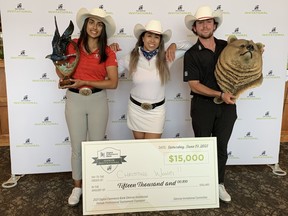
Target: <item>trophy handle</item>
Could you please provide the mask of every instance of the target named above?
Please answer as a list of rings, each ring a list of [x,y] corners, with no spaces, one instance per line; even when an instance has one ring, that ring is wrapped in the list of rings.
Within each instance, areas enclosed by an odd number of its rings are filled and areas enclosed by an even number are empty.
[[[55,67],[58,69],[58,70],[64,77],[62,82],[60,82],[60,86],[70,85],[73,84],[70,80],[70,79],[73,74],[74,73],[79,61],[80,57],[80,52],[78,47],[76,43],[72,40],[70,40],[70,42],[73,46],[75,50],[75,53],[67,55],[67,60],[65,61],[58,62],[54,62]],[[71,62],[69,60],[70,57],[75,57],[75,60]]]

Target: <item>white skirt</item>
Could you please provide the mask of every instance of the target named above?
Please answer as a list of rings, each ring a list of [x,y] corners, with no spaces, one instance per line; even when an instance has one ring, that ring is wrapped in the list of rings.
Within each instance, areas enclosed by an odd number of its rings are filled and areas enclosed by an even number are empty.
[[[166,109],[165,106],[165,102],[164,104],[153,109],[148,111],[143,109],[129,100],[128,104],[127,121],[128,128],[134,131],[152,133],[163,133],[165,120],[165,113]]]

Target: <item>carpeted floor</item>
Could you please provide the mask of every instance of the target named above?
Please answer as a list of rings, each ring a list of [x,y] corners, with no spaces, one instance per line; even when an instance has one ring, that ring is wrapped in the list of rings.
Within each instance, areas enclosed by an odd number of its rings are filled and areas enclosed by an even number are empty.
[[[288,175],[284,176],[278,176],[272,173],[271,168],[266,165],[257,165],[253,166],[228,166],[226,174],[226,187],[232,198],[231,204],[220,203],[220,208],[212,209],[183,210],[179,211],[172,211],[150,212],[117,214],[117,216],[149,216],[160,215],[167,216],[171,215],[192,216],[239,216],[288,216]],[[75,216],[82,215],[82,201],[77,207],[71,207],[67,205],[67,199],[72,189],[71,172],[67,173],[40,174],[32,175],[26,175],[21,178],[16,186],[11,188],[0,188],[0,216]],[[11,174],[10,167],[10,152],[9,147],[0,147],[0,182],[1,184],[8,180]],[[288,167],[288,143],[281,143],[280,152],[280,160],[279,164],[282,169],[287,171]],[[116,216],[114,213],[109,215]]]

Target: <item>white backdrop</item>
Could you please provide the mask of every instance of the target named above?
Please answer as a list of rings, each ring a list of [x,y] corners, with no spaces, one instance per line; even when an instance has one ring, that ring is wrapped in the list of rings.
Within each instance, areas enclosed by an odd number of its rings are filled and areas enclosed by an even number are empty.
[[[4,46],[6,79],[7,86],[12,174],[44,173],[70,171],[70,143],[64,115],[65,91],[57,88],[58,79],[51,60],[45,59],[46,55],[52,52],[51,42],[54,34],[54,16],[57,17],[59,30],[61,35],[72,19],[75,26],[73,37],[78,37],[79,33],[75,20],[76,13],[80,7],[92,8],[101,7],[114,18],[117,26],[116,32],[109,42],[118,42],[123,50],[116,54],[120,57],[129,52],[136,42],[133,33],[133,28],[136,23],[146,24],[150,19],[159,19],[162,23],[165,30],[169,28],[174,32],[169,43],[181,40],[191,40],[195,42],[195,36],[184,26],[184,17],[188,14],[194,14],[198,7],[205,4],[209,5],[215,10],[222,10],[224,14],[224,22],[216,32],[216,37],[226,39],[229,35],[234,34],[239,38],[252,39],[256,42],[265,43],[263,75],[265,80],[261,86],[247,91],[237,100],[238,116],[232,136],[229,143],[229,157],[228,164],[277,164],[279,159],[280,135],[285,79],[286,79],[288,31],[286,21],[288,20],[287,5],[286,0],[274,0],[272,5],[270,0],[251,0],[244,3],[240,0],[177,0],[171,1],[139,0],[83,0],[79,1],[59,0],[25,0],[19,1],[11,0],[7,1],[1,0],[1,10]],[[172,78],[167,87],[166,97],[167,105],[167,117],[163,138],[170,138],[193,137],[190,114],[190,91],[187,84],[182,81],[182,59],[178,59],[171,68]],[[108,91],[110,114],[106,136],[106,140],[132,139],[132,135],[126,124],[126,116],[127,104],[131,82],[125,73],[120,75],[118,89]]]

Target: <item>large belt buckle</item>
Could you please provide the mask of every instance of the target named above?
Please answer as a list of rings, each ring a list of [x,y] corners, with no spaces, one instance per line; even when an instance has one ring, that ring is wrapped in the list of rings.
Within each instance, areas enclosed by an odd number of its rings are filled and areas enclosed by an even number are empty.
[[[88,96],[92,94],[92,90],[90,88],[84,87],[85,88],[81,88],[79,91],[80,94],[84,96]]]
[[[141,103],[141,108],[148,111],[152,109],[153,108],[152,104],[146,103]]]

